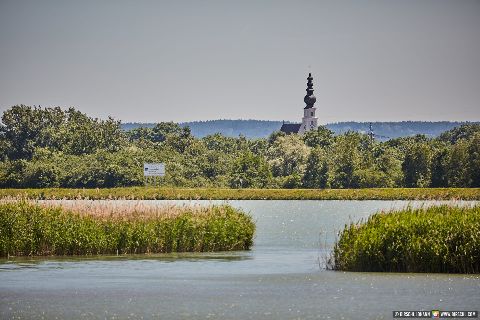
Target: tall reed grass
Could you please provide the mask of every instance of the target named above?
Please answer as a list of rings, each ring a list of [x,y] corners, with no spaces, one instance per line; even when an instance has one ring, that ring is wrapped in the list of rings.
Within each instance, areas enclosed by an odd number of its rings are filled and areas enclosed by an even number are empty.
[[[417,209],[409,208],[404,210],[387,212],[380,212],[373,215],[366,221],[347,225],[340,235],[333,252],[333,268],[337,270],[358,271],[418,272],[465,273],[480,273],[480,206],[468,207],[443,205]]]
[[[247,250],[252,246],[255,227],[251,217],[240,210],[227,205],[204,207],[175,207],[148,207],[138,204],[120,205],[113,202],[101,204],[83,203],[42,204],[23,200],[18,201],[4,200],[0,202],[0,256],[29,255],[82,255],[144,253],[217,251],[234,250]]]

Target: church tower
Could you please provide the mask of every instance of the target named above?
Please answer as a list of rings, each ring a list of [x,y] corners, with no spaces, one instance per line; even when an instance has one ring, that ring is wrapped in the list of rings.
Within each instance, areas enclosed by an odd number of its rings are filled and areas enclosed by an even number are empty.
[[[310,72],[307,81],[307,87],[306,91],[307,93],[305,97],[304,96],[304,101],[306,105],[304,109],[304,115],[302,119],[302,123],[299,129],[298,133],[301,134],[305,133],[311,130],[316,130],[318,126],[318,119],[315,115],[316,107],[315,109],[314,105],[316,101],[316,97],[313,94],[314,91],[313,86],[313,78]]]
[[[289,134],[303,134],[311,130],[316,130],[318,126],[318,120],[315,114],[316,109],[314,105],[316,101],[316,98],[313,94],[313,78],[310,72],[307,79],[307,93],[304,99],[306,105],[304,109],[304,114],[302,119],[302,123],[286,123],[284,122],[279,131]]]

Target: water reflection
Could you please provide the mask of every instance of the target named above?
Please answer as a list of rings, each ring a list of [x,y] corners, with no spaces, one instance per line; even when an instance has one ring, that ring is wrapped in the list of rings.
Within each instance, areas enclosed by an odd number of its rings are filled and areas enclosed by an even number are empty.
[[[253,256],[249,253],[241,251],[236,252],[195,253],[176,253],[154,254],[109,255],[82,256],[74,257],[13,257],[9,259],[4,259],[0,260],[0,272],[5,271],[12,271],[22,269],[58,269],[76,265],[80,263],[87,264],[92,262],[97,263],[102,263],[128,261],[135,261],[142,262],[153,261],[165,263],[170,263],[183,261],[190,262],[203,262],[207,261],[226,262],[252,260]]]

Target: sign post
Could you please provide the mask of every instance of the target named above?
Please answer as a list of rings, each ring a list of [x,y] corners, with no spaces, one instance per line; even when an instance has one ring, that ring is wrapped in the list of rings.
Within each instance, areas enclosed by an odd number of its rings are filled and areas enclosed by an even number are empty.
[[[157,183],[157,177],[163,177],[164,175],[165,177],[165,164],[163,163],[144,163],[143,171],[144,173],[145,181],[145,185],[147,185],[149,180],[148,176],[149,177],[153,177],[153,185],[155,186]],[[160,182],[160,178],[159,178],[159,182]]]

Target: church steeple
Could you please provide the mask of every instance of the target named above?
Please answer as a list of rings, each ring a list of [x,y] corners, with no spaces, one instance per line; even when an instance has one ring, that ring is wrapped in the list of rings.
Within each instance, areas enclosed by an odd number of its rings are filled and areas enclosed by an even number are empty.
[[[313,94],[314,91],[313,86],[313,78],[310,72],[307,78],[307,93],[304,99],[306,105],[303,112],[302,123],[283,123],[280,131],[284,132],[288,134],[294,133],[303,134],[311,130],[316,130],[318,126],[318,119],[315,115],[316,108],[314,105],[316,101],[316,98]]]
[[[314,91],[313,86],[313,78],[310,72],[307,78],[307,88],[306,90],[307,94],[304,98],[304,103],[305,101],[306,105],[305,109],[313,108],[316,101],[316,97],[313,94]]]
[[[315,114],[316,109],[314,105],[316,101],[316,98],[313,93],[314,92],[313,85],[313,78],[310,72],[307,78],[307,87],[306,91],[307,93],[305,97],[304,96],[304,101],[306,105],[304,108],[304,115],[302,119],[302,123],[298,133],[303,134],[311,130],[315,130],[318,126],[318,120]]]

